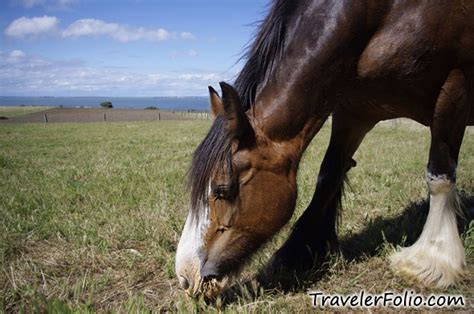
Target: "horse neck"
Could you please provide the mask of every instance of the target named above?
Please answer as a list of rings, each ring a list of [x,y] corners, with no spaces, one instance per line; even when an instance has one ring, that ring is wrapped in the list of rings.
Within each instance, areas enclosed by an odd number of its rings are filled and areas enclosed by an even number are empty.
[[[367,8],[357,2],[336,1],[329,3],[314,3],[302,13],[298,14],[298,19],[293,19],[286,32],[287,39],[285,48],[277,66],[261,85],[250,114],[252,123],[257,135],[264,139],[265,143],[277,144],[286,148],[282,150],[288,152],[288,158],[296,161],[296,167],[304,151],[314,136],[322,126],[334,108],[334,101],[327,101],[334,93],[334,83],[339,82],[347,69],[350,58],[359,53],[350,47],[363,47],[364,36],[369,26],[366,23]]]

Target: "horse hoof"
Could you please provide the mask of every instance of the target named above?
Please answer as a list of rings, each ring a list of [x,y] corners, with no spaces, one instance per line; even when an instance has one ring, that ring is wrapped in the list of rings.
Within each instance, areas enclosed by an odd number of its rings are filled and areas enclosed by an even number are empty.
[[[446,256],[435,255],[427,249],[415,244],[410,247],[404,248],[392,254],[390,258],[391,266],[395,273],[412,282],[416,282],[426,287],[433,288],[438,288],[445,289],[449,287],[454,286],[461,282],[466,275],[464,257],[458,258],[452,255]]]

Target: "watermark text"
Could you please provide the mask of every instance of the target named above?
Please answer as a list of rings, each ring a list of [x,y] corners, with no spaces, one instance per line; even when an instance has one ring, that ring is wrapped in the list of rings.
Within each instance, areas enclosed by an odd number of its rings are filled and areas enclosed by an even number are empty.
[[[463,295],[454,295],[432,294],[428,296],[418,294],[411,290],[406,290],[401,293],[396,293],[388,291],[378,294],[372,294],[362,291],[352,294],[345,295],[337,294],[328,294],[319,291],[309,292],[313,307],[330,308],[370,308],[374,307],[417,308],[423,307],[432,308],[464,307],[466,302]]]

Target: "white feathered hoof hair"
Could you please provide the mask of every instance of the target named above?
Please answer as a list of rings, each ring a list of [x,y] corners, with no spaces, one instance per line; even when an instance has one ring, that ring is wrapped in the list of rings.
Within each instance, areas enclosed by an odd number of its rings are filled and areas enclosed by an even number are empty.
[[[392,255],[390,260],[393,270],[408,280],[417,282],[427,287],[445,288],[458,284],[466,275],[466,265],[464,248],[457,229],[456,216],[461,208],[454,183],[445,176],[436,176],[428,175],[427,179],[430,191],[430,210],[421,235],[417,241],[411,246],[400,250]]]

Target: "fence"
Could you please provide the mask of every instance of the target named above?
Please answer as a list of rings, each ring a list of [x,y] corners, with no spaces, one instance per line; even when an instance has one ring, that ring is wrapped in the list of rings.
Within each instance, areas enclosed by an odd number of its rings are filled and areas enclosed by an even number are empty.
[[[188,119],[202,120],[206,120],[211,119],[211,116],[209,112],[204,112],[186,111],[178,111],[180,112],[176,112],[176,114],[183,118]]]

